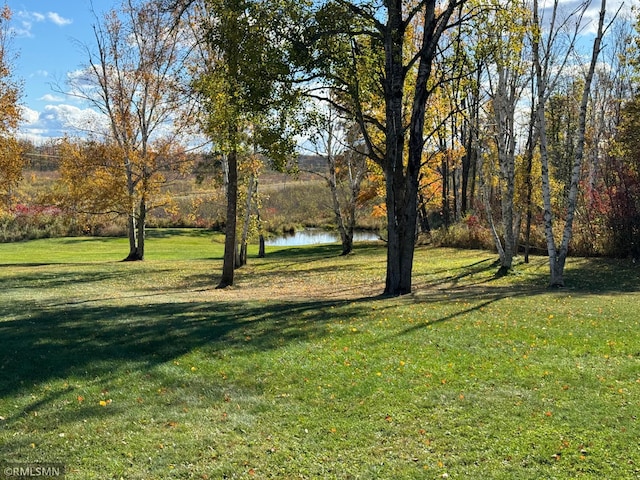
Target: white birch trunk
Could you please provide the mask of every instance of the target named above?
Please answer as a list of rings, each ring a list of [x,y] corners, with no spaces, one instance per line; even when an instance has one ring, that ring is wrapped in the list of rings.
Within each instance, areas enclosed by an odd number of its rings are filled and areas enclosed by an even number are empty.
[[[567,211],[561,243],[557,246],[554,235],[551,205],[551,194],[545,118],[545,107],[548,84],[541,65],[539,40],[534,41],[533,51],[538,93],[537,124],[539,132],[540,148],[542,167],[542,178],[545,232],[547,241],[550,271],[550,287],[564,287],[564,272],[569,246],[571,240],[573,223],[577,204],[584,152],[587,109],[593,77],[601,47],[601,43],[604,30],[604,18],[606,11],[606,0],[602,0],[601,4],[597,34],[593,44],[592,54],[583,89],[579,113],[579,123],[576,135],[576,145],[567,204]],[[538,25],[538,1],[534,0],[534,22]]]

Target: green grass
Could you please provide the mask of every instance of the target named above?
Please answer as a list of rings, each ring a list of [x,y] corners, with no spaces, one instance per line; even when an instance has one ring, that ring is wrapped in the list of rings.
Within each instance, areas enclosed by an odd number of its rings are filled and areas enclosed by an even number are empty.
[[[225,291],[215,290],[221,267],[222,244],[205,232],[151,231],[144,263],[122,263],[127,243],[121,239],[52,239],[0,246],[0,462],[61,462],[67,465],[67,479],[261,478],[295,478],[626,479],[640,479],[640,275],[636,266],[610,260],[572,259],[568,265],[566,290],[546,290],[547,268],[543,257],[517,266],[513,275],[495,279],[494,256],[486,252],[421,247],[416,251],[414,294],[400,298],[381,298],[386,251],[379,244],[358,245],[355,254],[341,258],[339,245],[272,249],[265,259],[252,258],[238,273],[236,286]]]

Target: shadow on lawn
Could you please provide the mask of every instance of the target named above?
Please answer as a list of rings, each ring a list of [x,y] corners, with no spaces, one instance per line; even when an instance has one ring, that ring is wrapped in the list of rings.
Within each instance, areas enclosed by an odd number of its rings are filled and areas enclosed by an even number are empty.
[[[14,319],[0,323],[0,397],[10,396],[48,382],[73,377],[110,379],[123,368],[149,368],[172,360],[199,348],[211,352],[232,349],[234,355],[249,355],[259,351],[279,348],[290,342],[311,340],[329,335],[328,323],[370,315],[372,302],[384,300],[384,308],[395,308],[395,300],[382,297],[364,297],[346,300],[305,300],[275,302],[197,301],[175,303],[159,300],[154,293],[138,294],[123,298],[120,305],[104,305],[99,300],[67,299],[56,304],[16,305],[0,300],[0,315],[8,314]],[[549,293],[545,268],[524,279],[499,280],[485,274],[494,267],[491,260],[476,261],[465,266],[435,275],[416,278],[417,293],[397,301],[416,303],[461,301],[460,305],[444,315],[394,334],[395,340],[401,342],[404,335],[430,324],[446,322],[510,297]],[[562,294],[624,293],[640,290],[638,267],[609,260],[589,260],[572,263],[567,273],[567,289],[557,290]],[[121,275],[121,271],[89,271],[81,272],[32,272],[13,279],[12,287],[37,288],[45,283],[48,289],[76,282],[110,280],[112,276]],[[340,247],[333,245],[272,252],[271,256],[297,264],[307,264],[336,255]],[[255,281],[268,284],[280,270],[255,274]],[[357,254],[366,255],[380,247],[358,247]],[[212,285],[201,280],[201,284],[185,286],[190,291]],[[321,263],[308,269],[315,273],[330,267]],[[148,305],[138,304],[144,297]],[[36,403],[28,409],[39,408]]]
[[[59,304],[39,308],[22,306],[17,320],[0,323],[0,337],[3,349],[0,353],[0,396],[6,396],[54,379],[75,376],[87,378],[109,376],[124,364],[134,363],[143,368],[169,361],[198,348],[205,348],[211,351],[237,349],[237,355],[248,354],[258,350],[277,348],[290,342],[327,335],[326,322],[338,320],[340,315],[351,316],[363,313],[367,306],[365,300],[361,302],[349,302],[345,309],[328,309],[347,302],[322,301],[242,304],[230,302],[153,303],[149,305],[126,305],[120,306]]]

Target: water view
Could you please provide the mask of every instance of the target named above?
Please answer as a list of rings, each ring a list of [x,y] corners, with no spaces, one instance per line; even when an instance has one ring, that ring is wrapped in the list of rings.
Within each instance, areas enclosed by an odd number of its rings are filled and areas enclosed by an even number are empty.
[[[268,246],[297,246],[321,244],[326,244],[340,242],[340,236],[338,232],[330,231],[319,229],[305,229],[292,234],[288,234],[267,239],[265,243]],[[354,233],[354,242],[363,241],[371,241],[379,239],[378,233],[368,231],[359,231]]]

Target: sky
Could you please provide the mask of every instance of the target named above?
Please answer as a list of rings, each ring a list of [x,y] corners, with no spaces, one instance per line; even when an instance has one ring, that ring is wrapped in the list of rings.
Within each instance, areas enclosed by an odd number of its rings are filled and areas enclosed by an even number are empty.
[[[88,107],[78,99],[55,91],[66,89],[66,76],[80,69],[88,61],[81,46],[91,46],[93,42],[92,27],[96,22],[92,7],[98,15],[119,4],[119,0],[4,0],[13,13],[11,25],[14,34],[12,49],[18,56],[14,68],[15,78],[23,82],[24,121],[20,129],[20,136],[38,143],[74,132],[73,125],[81,125],[89,112]],[[599,1],[593,0],[587,18],[596,19]],[[580,0],[560,0],[568,11]],[[608,7],[613,12],[621,0],[611,0]]]
[[[92,0],[67,0],[63,1],[41,0],[5,0],[12,13],[11,27],[14,35],[11,49],[17,56],[13,69],[15,78],[23,83],[23,89],[24,121],[20,129],[20,136],[40,143],[48,138],[62,136],[71,130],[70,125],[77,125],[87,108],[77,99],[57,92],[52,86],[56,84],[64,91],[68,74],[80,69],[87,59],[79,45],[91,45],[92,35],[92,26],[96,21],[91,9]],[[93,0],[94,9],[99,14],[115,5],[116,1],[102,0]]]

